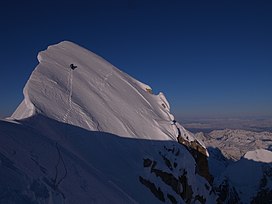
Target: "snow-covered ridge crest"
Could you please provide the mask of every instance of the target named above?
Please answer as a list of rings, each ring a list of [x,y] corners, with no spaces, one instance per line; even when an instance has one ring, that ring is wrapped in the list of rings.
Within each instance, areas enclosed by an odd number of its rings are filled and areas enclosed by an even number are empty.
[[[258,162],[268,163],[272,163],[272,152],[264,149],[258,149],[256,150],[247,152],[244,156],[245,159],[252,160]]]
[[[181,127],[178,123],[173,124],[174,117],[170,112],[170,106],[166,98],[162,92],[157,95],[153,95],[151,87],[136,80],[118,69],[102,58],[91,52],[71,42],[65,41],[55,45],[49,46],[47,50],[40,52],[38,56],[39,63],[31,75],[24,89],[24,100],[13,114],[12,117],[20,120],[33,116],[35,114],[41,114],[58,121],[81,127],[90,130],[95,130],[114,133],[120,136],[162,140],[176,140],[178,132],[176,127]],[[179,128],[179,134],[185,134],[188,132],[183,128]],[[190,141],[195,138],[189,138]]]

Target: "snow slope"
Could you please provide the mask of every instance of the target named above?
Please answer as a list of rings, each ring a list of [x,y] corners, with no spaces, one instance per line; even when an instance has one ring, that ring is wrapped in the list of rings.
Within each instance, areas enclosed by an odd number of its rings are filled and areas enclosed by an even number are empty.
[[[1,183],[0,190],[1,196],[0,203],[88,203],[87,200],[91,203],[97,202],[102,203],[129,203],[133,201],[128,196],[110,183],[107,178],[71,151],[66,149],[58,140],[52,140],[46,136],[48,130],[44,132],[45,135],[38,131],[26,125],[2,121],[0,121],[0,127],[1,131],[0,136],[0,172],[1,176],[0,179]],[[84,136],[84,132],[81,132],[81,136]]]
[[[0,169],[2,186],[0,188],[1,202],[52,203],[154,203],[162,202],[171,203],[215,203],[216,197],[207,181],[198,174],[198,167],[193,157],[186,147],[177,142],[177,135],[186,135],[185,140],[195,141],[194,137],[179,124],[175,122],[168,103],[163,94],[154,95],[149,92],[150,87],[134,79],[93,53],[73,43],[65,41],[49,47],[46,51],[40,52],[38,56],[39,64],[32,73],[24,89],[24,99],[12,116],[5,121],[0,121]],[[77,66],[75,70],[70,69],[70,64]]]

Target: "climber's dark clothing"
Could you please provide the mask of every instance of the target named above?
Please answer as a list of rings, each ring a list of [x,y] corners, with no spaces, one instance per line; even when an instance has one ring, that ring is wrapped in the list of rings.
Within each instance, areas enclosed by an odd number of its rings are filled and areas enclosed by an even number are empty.
[[[73,64],[70,64],[70,68],[73,70],[77,68],[78,67]]]

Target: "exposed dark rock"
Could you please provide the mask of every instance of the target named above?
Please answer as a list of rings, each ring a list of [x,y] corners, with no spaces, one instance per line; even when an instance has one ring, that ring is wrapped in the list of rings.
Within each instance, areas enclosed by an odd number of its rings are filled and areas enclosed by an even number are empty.
[[[155,162],[154,160],[151,167],[151,169],[154,169],[157,164],[156,160]]]
[[[152,163],[152,161],[151,160],[147,158],[148,159],[144,159],[144,165],[143,163],[144,167],[150,167]]]
[[[268,189],[261,189],[263,190],[259,191],[257,195],[252,199],[251,204],[271,204],[272,202],[272,190]]]
[[[176,156],[178,156],[180,152],[179,150],[178,150],[175,155]]]
[[[180,136],[179,138],[178,136],[178,142],[186,147],[193,157],[194,158],[197,165],[196,166],[196,173],[203,177],[211,184],[212,184],[213,178],[210,173],[209,170],[208,161],[207,156],[206,149],[199,144],[197,140],[190,142],[184,139]]]
[[[159,187],[157,188],[155,185],[155,184],[148,180],[143,178],[144,177],[139,176],[139,181],[149,189],[150,189],[151,192],[160,200],[164,202],[165,202],[164,194],[163,193]]]
[[[179,182],[177,178],[176,178],[171,174],[166,172],[160,171],[162,170],[156,169],[155,168],[151,170],[151,173],[155,173],[156,176],[161,178],[163,182],[170,186],[177,194],[181,194],[181,184]]]
[[[175,197],[169,194],[167,194],[168,199],[170,200],[172,204],[177,204],[177,199],[176,201]]]
[[[182,191],[181,196],[185,201],[187,203],[191,203],[192,197],[193,192],[191,186],[188,184],[187,173],[184,169],[183,173],[184,174],[179,177],[179,181],[181,182],[183,189],[183,193]]]
[[[205,183],[205,188],[208,190],[210,190],[210,187],[206,184]]]
[[[260,182],[260,188],[265,188],[268,182],[266,176],[263,176],[263,177]]]
[[[163,182],[169,186],[183,199],[187,202],[187,201],[190,202],[191,201],[193,192],[191,186],[188,184],[187,173],[184,169],[183,171],[183,174],[177,178],[172,174],[155,168],[156,166],[156,165],[152,165],[151,169],[151,173],[154,173],[156,176],[161,178]],[[154,162],[152,163],[154,164]]]
[[[171,164],[170,160],[165,157],[167,156],[165,156],[161,154],[160,154],[162,157],[167,167],[171,170],[173,170],[172,164]]]
[[[260,186],[259,189],[260,189],[256,196],[252,199],[251,203],[254,204],[271,204],[272,202],[272,190],[268,185],[268,180],[272,181],[272,169],[270,166],[266,165],[265,164],[262,168],[264,173],[262,178],[260,182]]]
[[[221,185],[217,188],[216,187],[216,191],[219,197],[218,196],[217,202],[220,203],[230,204],[235,203],[241,203],[237,192],[235,188],[231,186],[230,185],[227,179],[225,179]]]
[[[165,145],[164,148],[164,149],[168,151],[169,152],[170,152],[174,153],[175,149],[175,147],[169,148],[168,149]]]
[[[196,195],[194,201],[198,201],[202,204],[205,204],[206,203],[206,199],[202,196]]]
[[[171,203],[178,203],[181,199],[187,203],[191,203],[196,201],[202,203],[206,203],[206,198],[201,195],[193,196],[194,193],[192,188],[189,184],[187,176],[187,172],[184,168],[176,169],[178,166],[176,159],[180,154],[180,149],[173,147],[169,148],[164,145],[164,151],[159,151],[159,155],[161,156],[163,163],[159,163],[168,167],[169,171],[163,170],[157,167],[157,161],[153,161],[148,158],[143,159],[143,164],[144,168],[148,168],[152,174],[159,178],[162,182],[169,186],[177,195],[172,195],[167,192],[162,192],[162,190],[149,180],[148,180],[141,176],[139,178],[140,182],[148,188],[155,196],[161,200],[165,200],[164,193],[167,197]],[[195,159],[199,161],[199,164],[203,164],[202,159],[206,159],[203,161],[207,161],[206,156],[198,152],[194,149],[186,147],[191,153]],[[212,193],[212,187],[211,189],[207,183],[204,187]],[[197,166],[197,173],[205,171]],[[174,170],[179,172],[179,175],[173,174]],[[179,198],[174,196],[178,195],[179,195]]]
[[[211,184],[212,184],[213,178],[210,173],[209,170],[209,168],[207,156],[194,149],[189,149],[190,152],[194,158],[196,162],[196,173],[205,178]]]

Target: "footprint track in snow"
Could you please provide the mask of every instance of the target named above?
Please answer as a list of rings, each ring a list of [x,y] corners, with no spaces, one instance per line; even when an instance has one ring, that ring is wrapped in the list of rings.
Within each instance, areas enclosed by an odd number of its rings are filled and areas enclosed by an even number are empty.
[[[73,108],[72,105],[72,95],[73,89],[72,91],[73,87],[73,74],[71,69],[69,72],[68,81],[68,85],[69,89],[68,87],[69,96],[68,98],[69,108],[63,117],[62,121],[65,122],[67,122],[67,118]]]

